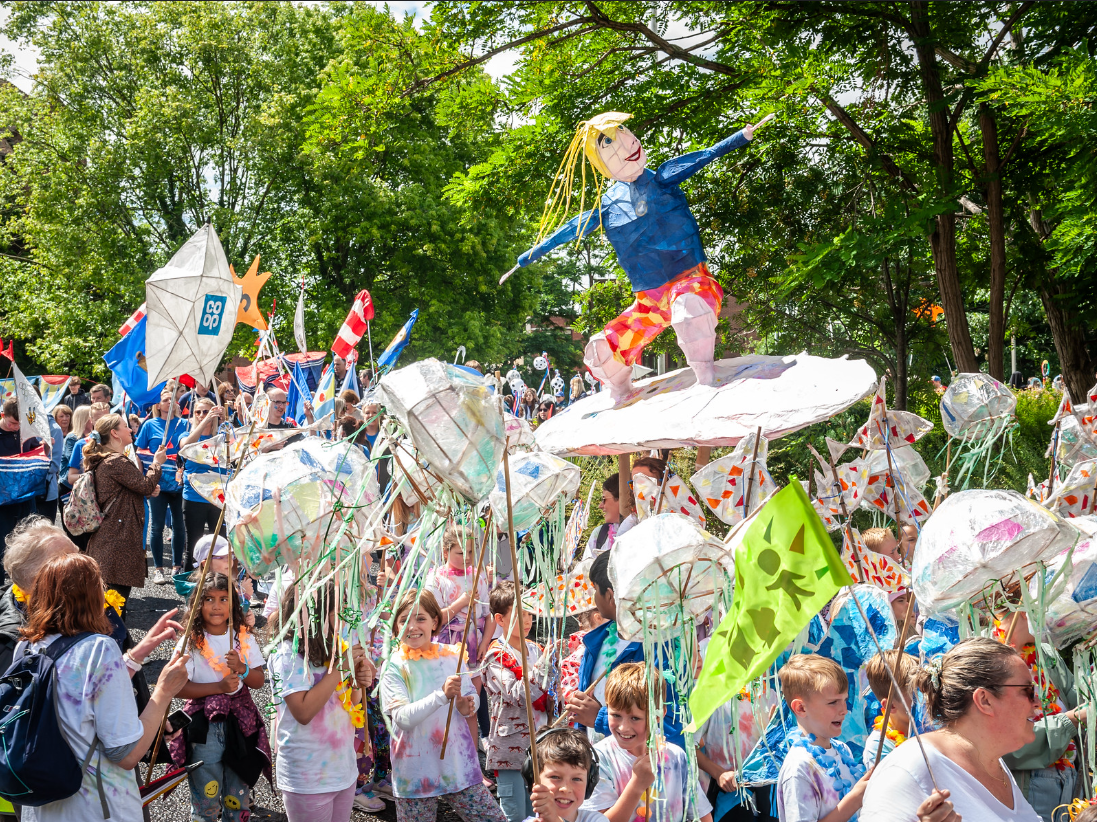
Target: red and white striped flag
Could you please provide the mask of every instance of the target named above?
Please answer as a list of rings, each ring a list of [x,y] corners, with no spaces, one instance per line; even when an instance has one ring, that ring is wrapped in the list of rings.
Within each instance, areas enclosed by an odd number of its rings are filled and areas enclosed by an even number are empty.
[[[331,347],[334,354],[346,358],[355,347],[367,330],[367,322],[374,318],[374,308],[370,295],[367,290],[362,290],[356,296],[350,311]]]
[[[146,303],[143,303],[119,329],[119,334],[124,337],[135,327],[146,314],[147,307]]]

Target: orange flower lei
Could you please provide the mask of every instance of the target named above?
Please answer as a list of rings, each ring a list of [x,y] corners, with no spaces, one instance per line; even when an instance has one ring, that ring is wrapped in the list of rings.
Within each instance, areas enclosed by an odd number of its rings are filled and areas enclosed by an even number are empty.
[[[889,718],[887,730],[885,736],[889,739],[893,741],[896,747],[902,744],[907,740],[907,736],[896,730],[892,725]],[[881,731],[883,723],[883,711],[876,719],[873,726],[876,731]]]
[[[223,677],[230,673],[230,667],[218,657],[214,655],[211,646],[204,640],[204,634],[202,640],[195,644],[201,655],[206,661],[209,667]],[[248,648],[245,629],[241,628],[238,635],[239,643],[239,655],[242,659],[246,659]]]

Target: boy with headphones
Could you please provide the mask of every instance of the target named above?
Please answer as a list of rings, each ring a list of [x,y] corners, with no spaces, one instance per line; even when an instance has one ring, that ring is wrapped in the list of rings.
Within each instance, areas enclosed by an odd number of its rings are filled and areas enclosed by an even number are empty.
[[[536,818],[542,822],[609,822],[602,813],[583,807],[583,802],[592,795],[599,779],[599,757],[584,733],[570,728],[549,729],[539,735],[536,741],[540,771],[534,783],[531,758],[527,756],[521,773],[531,791],[530,796],[535,817],[530,817],[527,822]]]

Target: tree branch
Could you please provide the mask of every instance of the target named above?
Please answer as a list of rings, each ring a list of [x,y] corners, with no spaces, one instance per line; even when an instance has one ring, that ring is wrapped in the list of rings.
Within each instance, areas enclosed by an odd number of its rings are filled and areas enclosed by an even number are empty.
[[[867,150],[876,154],[887,172],[900,181],[904,188],[913,193],[917,193],[918,189],[914,181],[901,169],[890,155],[878,151],[875,143],[872,139],[853,119],[846,110],[827,94],[819,89],[813,84],[810,88],[815,95],[826,107],[837,120],[851,133],[855,140]]]
[[[530,34],[512,41],[489,51],[479,57],[471,59],[431,77],[418,80],[401,94],[402,99],[408,97],[440,81],[464,71],[472,67],[486,62],[495,56],[516,47],[578,25],[588,24],[596,21],[591,17],[581,17]]]

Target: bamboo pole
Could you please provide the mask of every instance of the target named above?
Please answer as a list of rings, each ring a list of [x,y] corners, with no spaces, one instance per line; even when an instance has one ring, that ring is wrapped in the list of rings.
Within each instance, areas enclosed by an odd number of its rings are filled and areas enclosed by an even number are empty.
[[[881,734],[874,760],[874,765],[879,763],[881,757],[884,742],[887,737],[887,731],[893,702],[894,690],[894,684],[897,679],[898,664],[899,654],[903,653],[912,615],[913,605],[915,599],[912,589],[908,589],[908,600],[907,607],[900,633],[897,649],[896,664],[891,666],[891,678],[883,718]],[[909,722],[914,723],[914,716],[909,716]],[[886,656],[883,661],[887,665]]]
[[[514,579],[516,618],[522,619],[521,571],[518,563],[513,515],[512,487],[509,465],[509,454],[504,446],[503,463],[505,480],[508,527],[508,538]],[[529,671],[525,639],[524,635],[520,644],[520,651],[523,674],[523,681],[527,722],[530,733],[530,758],[534,775],[539,772],[535,733],[535,723],[528,675]]]
[[[631,467],[629,454],[620,454],[618,458],[619,496],[619,518],[622,522],[633,509],[631,489]]]
[[[456,674],[460,675],[463,662],[467,653],[467,642],[476,603],[476,592],[486,553],[486,543],[489,530],[492,524],[492,513],[490,508],[481,542],[480,552],[473,578],[470,596],[470,602],[468,606],[457,663]],[[449,705],[445,730],[439,758],[444,760],[455,702],[455,698],[449,700]]]
[[[1052,440],[1051,467],[1049,474],[1047,497],[1044,499],[1050,499],[1053,494],[1055,480],[1057,472],[1057,449],[1061,420],[1056,422]]]
[[[610,668],[607,666],[602,672],[583,692],[584,694],[591,695],[602,679],[606,677],[609,672]],[[565,721],[569,715],[565,712],[552,723],[551,727],[554,728],[558,727],[562,724],[566,724]]]
[[[759,443],[762,436],[762,427],[758,426],[756,433],[756,438],[751,459],[748,479],[744,499],[744,504],[743,515],[744,519],[749,515],[750,509],[750,501],[752,493],[755,473],[755,469]]]

